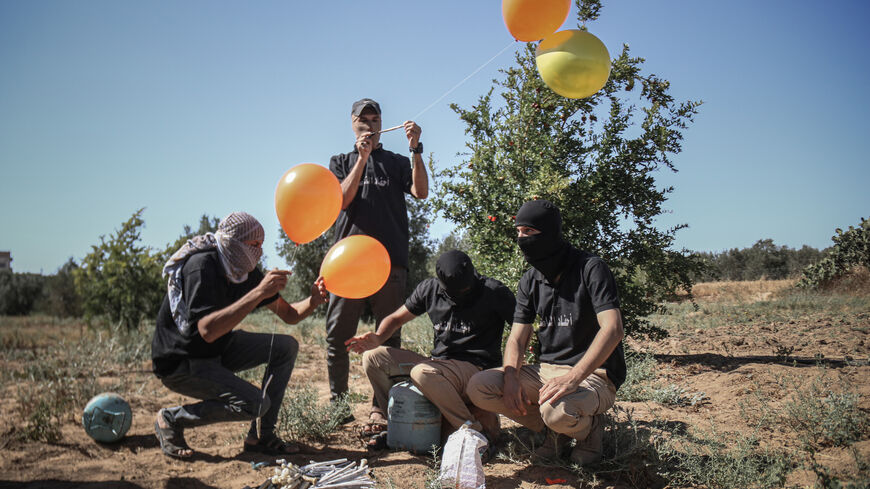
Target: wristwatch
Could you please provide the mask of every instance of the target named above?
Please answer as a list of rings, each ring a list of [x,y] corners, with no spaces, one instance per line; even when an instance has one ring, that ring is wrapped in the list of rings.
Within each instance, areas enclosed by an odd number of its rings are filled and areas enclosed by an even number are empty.
[[[423,152],[423,146],[422,142],[418,142],[418,146],[409,148],[409,152],[416,154],[422,154]]]

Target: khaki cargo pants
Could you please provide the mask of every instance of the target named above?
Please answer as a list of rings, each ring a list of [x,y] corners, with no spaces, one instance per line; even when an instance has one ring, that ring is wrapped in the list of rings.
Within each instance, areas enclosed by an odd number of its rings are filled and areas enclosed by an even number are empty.
[[[604,369],[598,369],[582,382],[575,393],[566,395],[553,404],[548,402],[542,406],[538,406],[539,390],[547,380],[566,374],[572,366],[548,364],[544,364],[524,365],[518,372],[520,385],[531,404],[526,407],[527,414],[518,416],[508,411],[503,400],[503,377],[504,373],[502,368],[485,370],[475,375],[468,383],[467,395],[479,408],[507,416],[533,431],[540,432],[546,426],[555,432],[563,434],[579,440],[584,440],[589,435],[593,417],[608,410],[615,402],[616,387],[607,377]]]
[[[474,417],[469,409],[471,401],[465,393],[468,382],[471,377],[481,371],[481,368],[471,363],[459,360],[447,360],[431,359],[410,351],[392,347],[381,346],[363,353],[363,367],[374,391],[374,403],[372,411],[381,414],[386,419],[389,391],[392,386],[410,376],[412,381],[428,400],[434,404],[453,428],[457,429],[467,421],[472,421],[471,428],[481,432],[482,427],[479,421]]]

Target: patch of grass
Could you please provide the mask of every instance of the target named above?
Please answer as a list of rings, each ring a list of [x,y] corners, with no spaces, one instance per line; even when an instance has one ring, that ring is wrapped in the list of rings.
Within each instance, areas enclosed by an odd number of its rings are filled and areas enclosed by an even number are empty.
[[[660,404],[674,406],[694,406],[705,403],[710,398],[702,391],[691,393],[685,389],[674,384],[670,384],[666,386],[657,386],[646,389],[645,393],[650,401],[656,402]]]
[[[732,488],[739,487],[772,488],[782,487],[788,474],[794,467],[791,454],[777,450],[758,447],[758,440],[754,434],[746,435],[739,434],[735,436],[718,433],[714,430],[709,433],[694,432],[690,434],[674,433],[675,436],[658,438],[655,445],[662,464],[660,474],[669,480],[672,485],[703,486],[714,488]]]
[[[531,463],[534,449],[541,444],[535,442],[535,434],[526,428],[522,427],[511,427],[503,430],[500,440],[506,439],[508,441],[500,443],[497,452],[494,454],[496,459],[512,463],[525,465]]]
[[[640,402],[653,401],[664,405],[679,406],[694,406],[708,401],[709,397],[703,392],[690,393],[686,389],[673,384],[661,385],[656,382],[656,369],[658,364],[653,355],[649,353],[637,352],[628,350],[626,354],[626,379],[617,392],[617,401]]]
[[[651,353],[638,352],[630,350],[626,350],[625,356],[626,366],[626,378],[617,392],[617,401],[624,401],[637,402],[647,400],[645,392],[649,385],[656,377],[656,368],[658,364],[654,357]]]
[[[14,438],[24,441],[40,441],[56,444],[60,439],[60,426],[67,420],[78,421],[86,402],[101,392],[111,391],[122,392],[126,386],[121,372],[132,366],[140,365],[150,354],[150,331],[146,328],[130,331],[119,328],[106,329],[87,329],[79,338],[46,343],[37,342],[37,346],[14,352],[18,361],[4,370],[2,376],[5,381],[16,385],[13,408],[23,423],[15,428]]]
[[[60,440],[60,428],[63,422],[80,414],[87,401],[101,391],[100,385],[92,379],[61,377],[49,380],[24,382],[19,384],[15,397],[18,417],[25,422],[16,429],[15,437],[22,441],[39,441],[54,443]]]
[[[595,472],[600,477],[615,478],[637,488],[656,487],[692,487],[727,488],[743,487],[772,488],[781,487],[793,466],[788,453],[758,447],[758,440],[755,436],[730,433],[718,433],[715,428],[708,432],[697,430],[688,431],[683,424],[656,419],[643,423],[635,419],[632,411],[616,408],[619,420],[612,418],[604,439],[605,458]]]
[[[304,387],[287,392],[278,417],[277,428],[279,434],[295,440],[302,439],[308,439],[323,442],[327,440],[330,434],[338,430],[342,423],[352,412],[348,396],[343,396],[334,402],[318,403],[318,395],[316,390],[311,384]]]
[[[571,471],[578,476],[579,487],[623,486],[639,488],[688,487],[728,488],[744,487],[765,488],[782,487],[789,472],[794,469],[793,454],[783,451],[760,447],[756,436],[731,433],[720,433],[713,429],[707,433],[697,430],[687,431],[685,425],[656,418],[650,421],[640,421],[634,415],[634,411],[616,405],[609,413],[603,441],[604,458],[599,464],[583,468],[566,461],[552,461],[546,465]],[[526,465],[537,461],[533,459],[536,435],[525,428],[512,428],[505,431],[510,440],[499,448],[498,458],[512,463]]]
[[[793,289],[785,289],[763,300],[754,300],[748,297],[741,301],[715,300],[706,300],[696,297],[697,307],[689,302],[679,302],[664,304],[662,313],[647,317],[653,325],[672,332],[713,329],[729,325],[780,322],[785,322],[799,318],[812,320],[836,317],[845,318],[853,318],[860,323],[860,318],[870,307],[870,297]],[[755,282],[746,282],[746,287],[752,287]]]
[[[823,370],[821,374],[814,378],[807,388],[802,388],[792,381],[794,392],[791,399],[785,403],[783,422],[792,429],[803,443],[811,447],[820,446],[847,446],[861,438],[868,427],[868,416],[858,408],[860,397],[856,392],[836,392],[829,387],[833,382]]]

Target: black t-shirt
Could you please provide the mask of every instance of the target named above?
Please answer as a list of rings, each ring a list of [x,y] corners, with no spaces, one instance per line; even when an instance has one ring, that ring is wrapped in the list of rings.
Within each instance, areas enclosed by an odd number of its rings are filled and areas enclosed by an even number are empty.
[[[335,237],[337,241],[351,235],[361,234],[371,236],[383,244],[388,252],[393,266],[408,268],[408,260],[409,225],[404,193],[410,193],[412,176],[409,158],[386,150],[379,146],[371,154],[364,171],[356,195],[348,207],[340,212],[335,225]],[[341,182],[345,179],[357,161],[358,152],[355,148],[352,152],[333,156],[330,161],[330,169]]]
[[[405,303],[406,308],[416,316],[427,312],[434,328],[434,342],[431,357],[437,359],[449,359],[467,361],[485,369],[502,366],[501,342],[505,324],[510,323],[515,304],[515,298],[512,292],[499,281],[483,276],[475,299],[466,305],[459,305],[449,298],[437,279],[432,278],[422,281]]]
[[[564,271],[557,286],[552,285],[539,271],[533,268],[525,272],[518,285],[516,308],[513,319],[515,323],[532,324],[536,316],[540,317],[538,336],[541,346],[540,361],[560,365],[575,365],[585,353],[600,328],[596,314],[606,310],[620,308],[616,284],[611,272],[602,259],[589,253],[572,248]],[[622,341],[602,366],[607,372],[608,377],[618,388],[625,379],[626,371]]]
[[[153,371],[159,376],[164,376],[173,372],[183,358],[207,358],[221,356],[234,332],[229,332],[211,343],[205,342],[199,334],[197,324],[200,319],[237,301],[259,284],[264,276],[260,269],[254,269],[243,283],[233,284],[227,279],[216,250],[195,253],[187,259],[182,269],[183,291],[182,295],[189,308],[188,322],[190,327],[187,335],[181,332],[172,317],[168,296],[165,296],[157,318],[155,332],[152,341],[152,359]],[[259,303],[258,308],[277,300],[278,294]]]

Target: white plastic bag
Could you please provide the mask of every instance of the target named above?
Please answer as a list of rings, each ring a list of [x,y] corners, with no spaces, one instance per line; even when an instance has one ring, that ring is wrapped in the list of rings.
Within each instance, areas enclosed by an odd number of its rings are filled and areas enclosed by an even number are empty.
[[[471,423],[467,422],[449,437],[444,447],[439,478],[443,487],[455,489],[485,489],[485,479],[481,457],[481,448],[487,445],[487,439],[478,432],[468,427]]]

